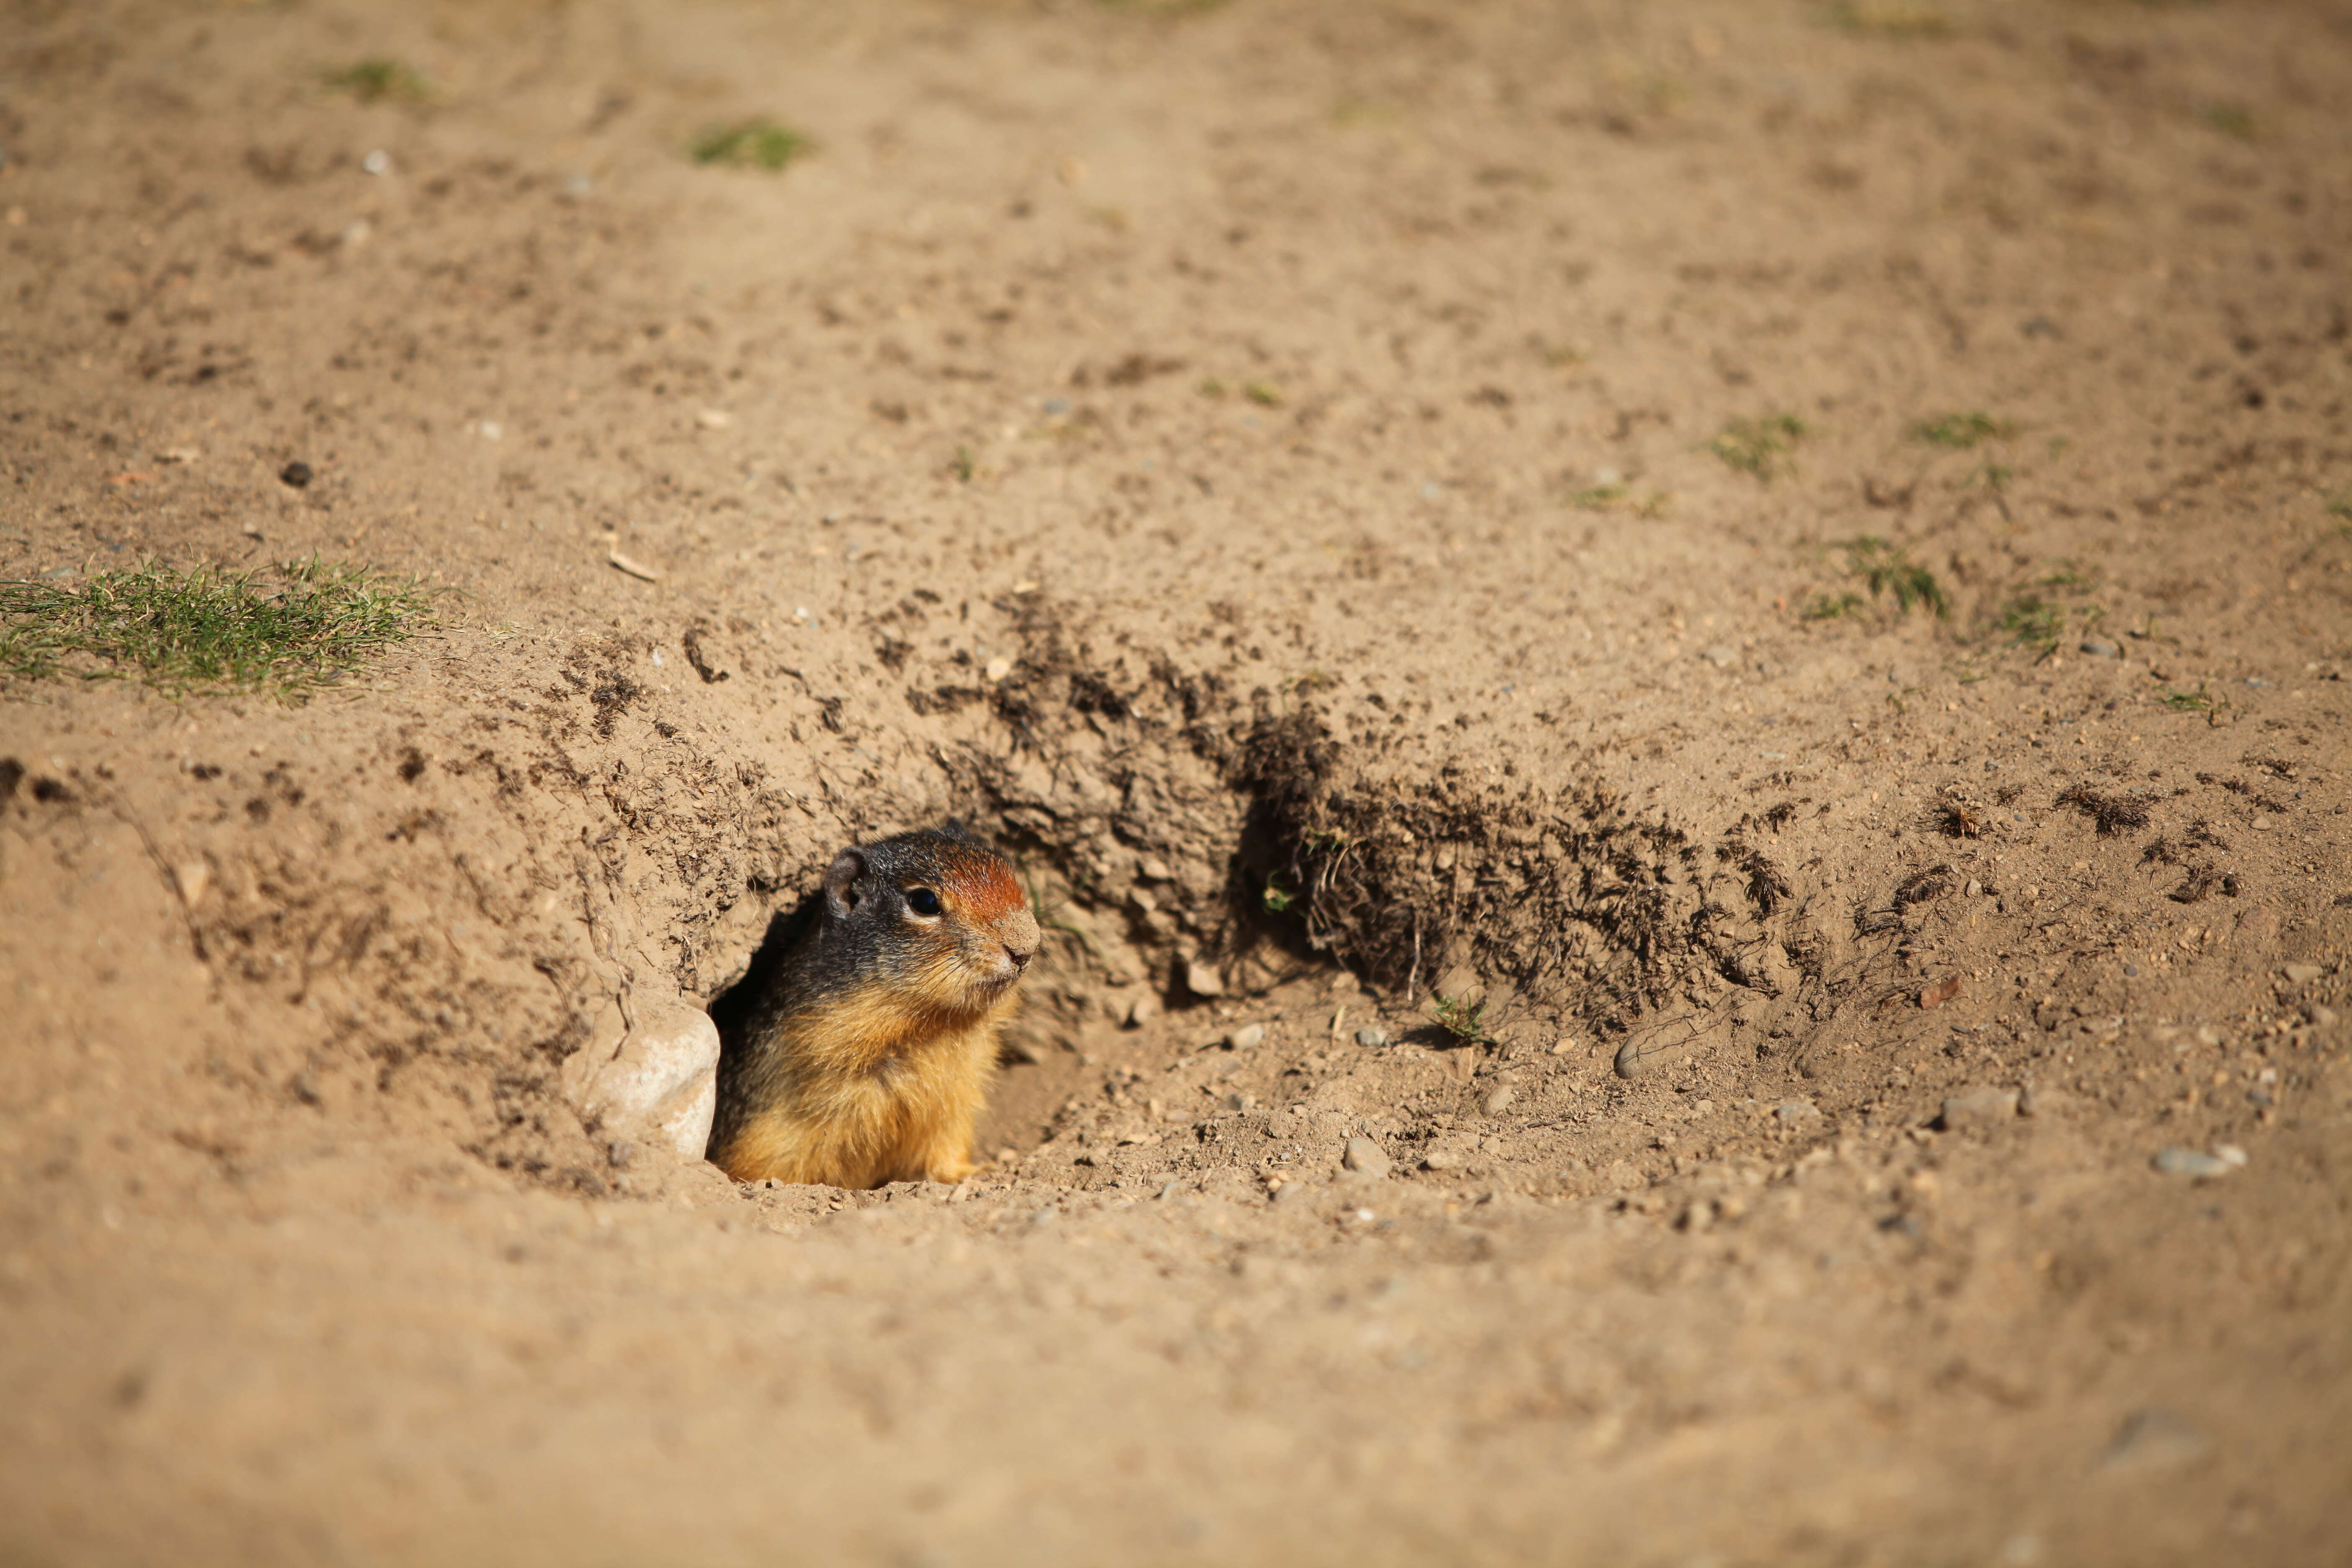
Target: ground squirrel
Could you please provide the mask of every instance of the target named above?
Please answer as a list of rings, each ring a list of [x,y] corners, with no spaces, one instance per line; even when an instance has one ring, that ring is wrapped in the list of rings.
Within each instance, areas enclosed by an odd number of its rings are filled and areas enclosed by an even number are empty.
[[[843,850],[831,864],[808,923],[786,951],[751,1010],[742,1039],[723,1056],[709,1158],[738,1181],[766,1179],[866,1188],[898,1180],[961,1181],[971,1173],[973,1124],[995,1067],[996,1031],[1014,1003],[1016,983],[1040,944],[1041,932],[1012,864],[954,824]]]

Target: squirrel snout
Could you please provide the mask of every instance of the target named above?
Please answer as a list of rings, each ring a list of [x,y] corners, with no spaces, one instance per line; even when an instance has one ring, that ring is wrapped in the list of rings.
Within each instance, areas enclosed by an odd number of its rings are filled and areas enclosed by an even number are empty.
[[[1034,917],[1025,907],[1015,911],[998,923],[996,935],[1015,973],[1022,972],[1039,949],[1042,934]]]

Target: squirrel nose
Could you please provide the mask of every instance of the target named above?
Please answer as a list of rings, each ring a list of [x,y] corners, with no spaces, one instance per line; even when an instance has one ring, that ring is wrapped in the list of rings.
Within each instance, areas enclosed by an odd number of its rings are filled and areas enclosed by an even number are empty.
[[[1023,952],[1008,945],[1004,949],[1005,953],[1017,972],[1024,969],[1033,954]]]

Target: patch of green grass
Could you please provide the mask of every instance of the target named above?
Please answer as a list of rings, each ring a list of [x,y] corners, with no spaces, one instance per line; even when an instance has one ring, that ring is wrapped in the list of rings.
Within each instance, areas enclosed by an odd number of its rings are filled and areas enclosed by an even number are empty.
[[[1271,382],[1260,380],[1247,383],[1243,389],[1244,395],[1251,403],[1268,407],[1280,405],[1283,401],[1283,395],[1279,387]]]
[[[969,483],[974,479],[977,471],[977,461],[971,447],[967,444],[959,443],[950,467],[950,473],[961,482]]]
[[[1911,433],[1916,438],[1932,445],[1960,450],[1971,449],[1988,440],[2005,439],[2016,434],[2017,426],[2013,422],[2000,419],[1979,409],[1949,414],[1915,423]]]
[[[1979,486],[1998,492],[2004,490],[2016,473],[2014,467],[1996,464],[1984,464],[1971,470],[1965,479],[1966,484]]]
[[[1845,542],[1847,574],[1864,579],[1872,598],[1892,596],[1899,613],[1906,615],[1915,607],[1926,608],[1940,619],[1948,617],[1949,606],[1944,590],[1931,571],[1909,558],[1906,550],[1882,538],[1865,535]]]
[[[2054,652],[2067,637],[2095,631],[2104,620],[2105,608],[2095,605],[2071,605],[2035,592],[2016,595],[2004,602],[1996,616],[1996,627],[2009,634],[2016,644],[2038,648],[2045,658]],[[2042,582],[2039,586],[2077,591],[2088,585],[2088,579],[2070,568]]]
[[[2038,580],[2037,586],[2075,593],[2084,593],[2094,586],[2094,578],[2072,561],[2061,561],[2051,574]]]
[[[1269,875],[1262,893],[1262,905],[1268,913],[1281,913],[1289,910],[1297,899],[1296,893],[1286,885],[1279,871]]]
[[[774,173],[814,151],[815,142],[805,133],[766,116],[753,117],[707,129],[688,144],[688,155],[698,164],[758,168]]]
[[[0,583],[0,678],[26,680],[67,674],[87,679],[136,679],[176,697],[205,691],[253,691],[295,703],[355,672],[369,658],[432,625],[433,591],[412,580],[385,577],[367,568],[313,559],[280,564],[273,574],[221,572],[208,566],[184,573],[157,562],[97,574],[74,586],[28,582]]]
[[[363,104],[388,100],[418,103],[428,101],[437,95],[432,80],[416,68],[396,59],[384,57],[373,57],[321,72],[321,79],[329,88],[347,93]]]
[[[1433,1021],[1462,1045],[1493,1043],[1493,1037],[1483,1026],[1484,1003],[1473,1005],[1463,1000],[1453,999],[1433,993],[1431,1002],[1431,1016]]]
[[[2352,519],[2352,489],[2336,493],[2327,500],[2326,509],[2328,515],[2338,518]]]
[[[2211,699],[2203,685],[2194,692],[2168,689],[2162,700],[2167,707],[2181,711],[2202,711],[2211,708]]]
[[[1807,433],[1807,426],[1793,415],[1775,414],[1758,417],[1734,420],[1707,444],[1706,449],[1731,468],[1768,480],[1785,468],[1795,446]]]
[[[1629,487],[1622,484],[1610,484],[1592,487],[1572,493],[1569,503],[1581,510],[1607,511],[1632,494]]]
[[[1949,16],[1940,7],[1923,0],[1843,0],[1829,9],[1832,24],[1850,33],[1900,38],[1938,38],[1951,36],[1956,28]]]
[[[2247,106],[2232,103],[2215,103],[2203,106],[2199,112],[2199,118],[2209,129],[2238,140],[2251,142],[2256,139],[2260,129],[2260,122],[2254,111]]]
[[[1818,595],[1804,606],[1801,614],[1804,620],[1826,620],[1843,618],[1859,613],[1868,603],[1863,594],[1848,591],[1833,595]]]

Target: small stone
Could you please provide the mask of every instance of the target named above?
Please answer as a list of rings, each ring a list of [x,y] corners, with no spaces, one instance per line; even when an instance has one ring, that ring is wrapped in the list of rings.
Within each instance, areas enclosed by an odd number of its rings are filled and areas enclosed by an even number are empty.
[[[1264,1024],[1251,1024],[1232,1031],[1225,1037],[1225,1043],[1228,1048],[1235,1050],[1251,1050],[1263,1042],[1267,1032]]]
[[[1245,1112],[1255,1105],[1255,1097],[1237,1090],[1226,1093],[1222,1102],[1225,1110],[1232,1112]]]
[[[1451,1150],[1433,1149],[1422,1160],[1423,1167],[1433,1173],[1445,1173],[1461,1169],[1465,1162],[1459,1152]]]
[[[2208,1153],[2179,1147],[2168,1147],[2155,1154],[2151,1163],[2158,1172],[2200,1180],[2217,1178],[2227,1174],[2235,1168],[2230,1162]]]
[[[1225,987],[1222,977],[1212,964],[1203,960],[1196,958],[1187,961],[1184,967],[1184,979],[1187,989],[1196,995],[1203,997],[1215,997],[1223,994]]]
[[[1128,1027],[1140,1027],[1158,1016],[1160,1008],[1157,999],[1147,993],[1137,996],[1129,1003],[1126,1010],[1125,1023]]]
[[[1917,998],[1920,1010],[1934,1010],[1954,1000],[1960,993],[1961,982],[1958,976],[1952,975],[1933,983],[1924,988]]]
[[[1649,1034],[1629,1037],[1615,1053],[1613,1069],[1619,1077],[1630,1079],[1644,1072],[1676,1060],[1685,1055],[1696,1037],[1693,1030],[1670,1026]]]
[[[1367,1026],[1356,1031],[1355,1039],[1358,1046],[1368,1048],[1383,1048],[1391,1043],[1391,1037],[1384,1029],[1377,1026]]]
[[[2195,1425],[2177,1413],[2157,1406],[2132,1413],[2121,1425],[2102,1462],[2107,1470],[2137,1469],[2172,1466],[2196,1459],[2209,1451],[2211,1443]]]
[[[987,661],[983,668],[983,679],[992,683],[1001,682],[1008,677],[1013,668],[1011,660],[999,657]]]
[[[2008,1121],[2018,1114],[2020,1098],[2018,1090],[1987,1087],[1944,1099],[1938,1121],[1947,1131],[1970,1126],[1988,1126]]]
[[[1342,1163],[1347,1170],[1380,1176],[1388,1174],[1392,1167],[1391,1162],[1377,1142],[1368,1137],[1357,1136],[1348,1140],[1344,1150]]]
[[[568,1099],[586,1117],[597,1118],[607,1131],[691,1158],[700,1158],[709,1137],[716,1102],[716,1074],[720,1047],[717,1028],[705,1012],[684,1002],[666,1003],[640,994],[634,1003],[635,1025],[578,1049],[564,1063],[558,1078]]]
[[[1706,647],[1699,651],[1699,657],[1719,668],[1727,668],[1736,661],[1737,653],[1729,647],[1719,644]]]
[[[314,471],[310,464],[297,460],[289,462],[280,470],[278,476],[282,483],[296,489],[305,488],[310,483],[314,476]]]
[[[2249,1163],[2249,1155],[2243,1148],[2234,1144],[2217,1144],[2213,1152],[2216,1157],[2232,1167],[2243,1168]]]
[[[1171,879],[1171,872],[1164,861],[1154,856],[1141,860],[1139,867],[1139,874],[1145,879],[1155,881],[1166,881]]]
[[[703,428],[713,430],[722,430],[730,427],[733,423],[733,416],[725,410],[708,408],[698,412],[696,417],[697,424]]]
[[[1490,1118],[1500,1117],[1507,1111],[1516,1098],[1516,1088],[1507,1084],[1499,1086],[1484,1098],[1482,1104],[1483,1113]]]
[[[2323,966],[2311,963],[2290,963],[2284,966],[2283,973],[2288,983],[2295,984],[2309,984],[2320,979],[2325,973]]]
[[[1790,1100],[1779,1104],[1772,1114],[1784,1124],[1790,1125],[1817,1121],[1822,1119],[1822,1112],[1807,1100]]]
[[[2339,1021],[2339,1016],[2333,1008],[2315,1003],[2307,1005],[2305,1010],[2308,1021],[2316,1026],[2332,1026]]]
[[[1273,1189],[1270,1194],[1270,1201],[1276,1204],[1286,1205],[1297,1202],[1307,1196],[1307,1189],[1304,1184],[1297,1181],[1286,1181]]]
[[[2086,637],[2078,644],[2078,651],[2093,657],[2116,658],[2121,658],[2121,649],[2114,643],[2099,637]]]
[[[208,863],[192,858],[173,868],[173,879],[184,906],[193,911],[202,904],[208,889],[210,876]]]

